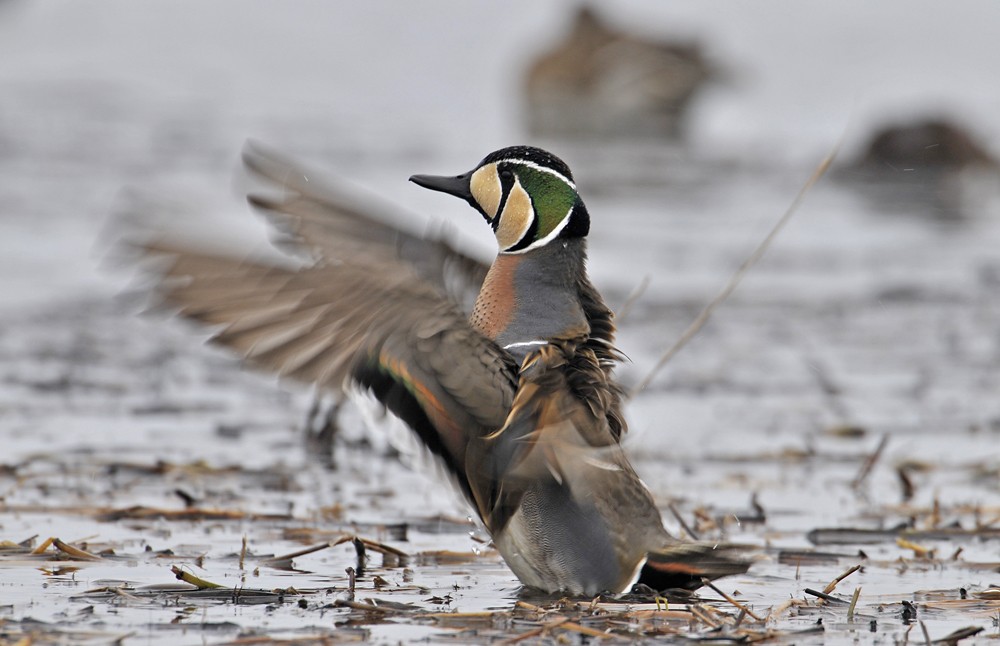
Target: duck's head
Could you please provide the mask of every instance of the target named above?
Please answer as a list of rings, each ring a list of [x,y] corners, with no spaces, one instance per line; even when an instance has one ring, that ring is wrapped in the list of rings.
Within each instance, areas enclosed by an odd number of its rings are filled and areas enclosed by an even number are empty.
[[[422,187],[447,193],[464,199],[483,215],[494,231],[501,253],[520,253],[546,245],[554,240],[586,236],[589,230],[589,215],[578,193],[570,170],[564,162],[549,152],[531,146],[516,146],[502,149],[489,154],[471,171],[455,176],[413,175],[410,180]]]

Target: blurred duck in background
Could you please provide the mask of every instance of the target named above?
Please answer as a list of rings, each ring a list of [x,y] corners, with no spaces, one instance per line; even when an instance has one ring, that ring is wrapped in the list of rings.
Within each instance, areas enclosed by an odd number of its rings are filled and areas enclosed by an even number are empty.
[[[673,140],[682,137],[685,115],[698,92],[713,75],[713,70],[705,58],[699,44],[692,42],[660,42],[640,38],[608,26],[592,8],[583,5],[577,12],[567,37],[529,66],[525,79],[525,113],[528,129],[532,136],[571,139],[599,139],[608,138]]]
[[[896,122],[876,129],[860,155],[838,174],[841,179],[858,187],[863,194],[874,201],[879,209],[891,212],[920,213],[944,220],[957,221],[997,212],[1000,207],[1000,165],[975,134],[953,120],[940,117],[929,117],[907,122]]]

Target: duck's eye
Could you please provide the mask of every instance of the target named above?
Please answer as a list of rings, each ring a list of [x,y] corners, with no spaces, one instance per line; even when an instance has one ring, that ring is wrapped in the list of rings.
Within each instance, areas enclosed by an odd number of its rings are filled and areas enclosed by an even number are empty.
[[[503,179],[510,179],[513,177],[513,173],[509,169],[505,169],[500,172],[500,177]]]

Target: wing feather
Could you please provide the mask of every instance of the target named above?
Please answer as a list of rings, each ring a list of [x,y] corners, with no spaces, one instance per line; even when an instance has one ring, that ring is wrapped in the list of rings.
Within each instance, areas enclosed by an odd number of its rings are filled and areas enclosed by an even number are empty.
[[[408,263],[419,276],[467,307],[471,306],[482,285],[489,267],[488,252],[477,257],[459,251],[456,236],[443,226],[435,233],[413,231],[414,217],[368,196],[361,197],[357,190],[332,180],[322,180],[301,166],[254,143],[248,143],[243,154],[243,162],[249,170],[281,189],[280,198],[254,194],[249,197],[250,203],[264,211],[279,234],[276,243],[282,248],[305,253],[315,262],[339,258],[361,246],[366,254],[375,254],[393,257]]]
[[[440,456],[471,500],[473,488],[465,471],[467,446],[502,425],[513,400],[517,370],[508,353],[473,329],[456,304],[400,261],[322,263],[309,267],[291,268],[184,248],[160,241],[146,245],[148,255],[159,257],[156,293],[165,305],[185,316],[219,328],[212,341],[233,349],[252,366],[337,391],[352,383],[370,389],[382,402],[411,425],[432,452]]]
[[[152,262],[145,266],[163,307],[213,328],[213,342],[233,349],[251,366],[337,392],[353,384],[367,389],[412,427],[431,452],[440,457],[471,501],[474,488],[483,489],[483,475],[466,473],[469,447],[505,424],[517,386],[517,367],[507,352],[472,328],[458,303],[468,303],[479,290],[489,265],[457,250],[453,239],[445,231],[426,237],[407,229],[408,218],[333,181],[322,182],[299,166],[256,145],[247,145],[243,158],[248,169],[278,189],[278,196],[250,196],[250,203],[265,212],[276,231],[277,248],[296,252],[297,261],[240,258],[179,243],[156,231],[129,244]]]

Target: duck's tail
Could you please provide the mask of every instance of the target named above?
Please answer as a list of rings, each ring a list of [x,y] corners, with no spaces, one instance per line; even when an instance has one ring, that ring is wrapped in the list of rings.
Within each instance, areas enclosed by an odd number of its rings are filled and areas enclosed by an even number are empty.
[[[649,552],[647,559],[640,572],[638,583],[644,584],[657,591],[672,589],[696,590],[704,585],[704,579],[710,580],[726,576],[745,573],[752,563],[747,557],[747,550],[746,546],[693,542],[679,542],[658,550]]]

